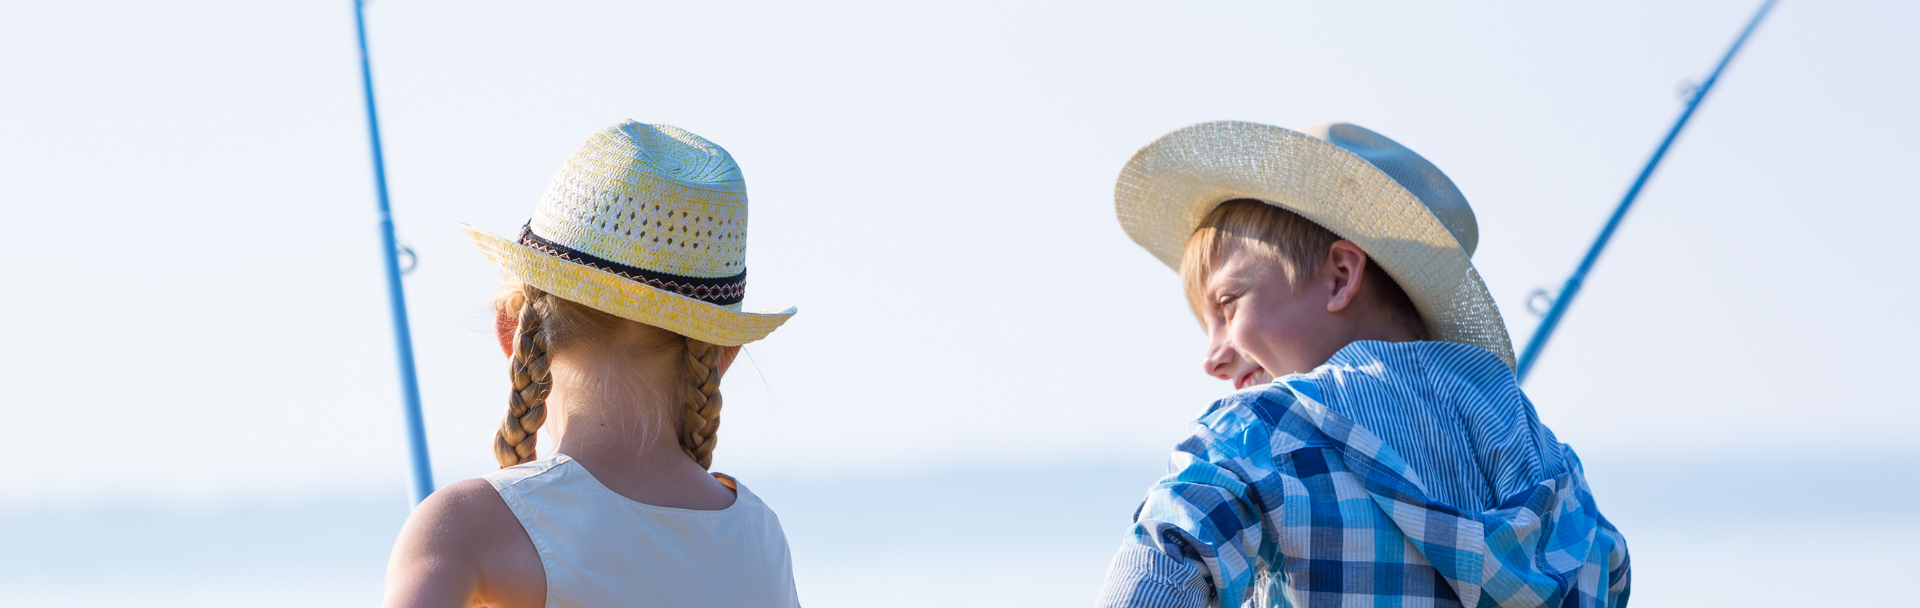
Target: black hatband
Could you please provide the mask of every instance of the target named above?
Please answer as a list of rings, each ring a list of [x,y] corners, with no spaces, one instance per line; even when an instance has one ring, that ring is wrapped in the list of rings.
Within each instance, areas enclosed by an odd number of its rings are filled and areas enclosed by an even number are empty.
[[[532,232],[530,223],[521,230],[519,240],[521,244],[558,258],[614,274],[659,289],[717,305],[731,305],[743,302],[746,274],[744,268],[739,274],[729,277],[705,278],[676,275],[627,265],[597,257],[547,240]]]

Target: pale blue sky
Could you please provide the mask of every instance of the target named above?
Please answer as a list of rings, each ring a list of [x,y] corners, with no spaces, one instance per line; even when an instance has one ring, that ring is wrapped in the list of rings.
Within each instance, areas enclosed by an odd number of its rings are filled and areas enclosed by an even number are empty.
[[[523,222],[564,156],[591,132],[626,118],[679,125],[724,145],[743,166],[752,199],[750,306],[799,306],[800,314],[725,380],[728,411],[715,466],[749,480],[856,479],[1035,465],[1153,471],[1188,420],[1228,388],[1198,373],[1202,335],[1185,311],[1175,276],[1124,237],[1112,215],[1112,184],[1125,158],[1160,134],[1195,122],[1235,118],[1293,127],[1338,118],[1376,129],[1430,158],[1459,184],[1480,218],[1479,265],[1520,344],[1538,322],[1522,305],[1532,288],[1559,285],[1679,110],[1682,82],[1705,77],[1758,1],[1425,4],[1393,3],[782,3],[443,2],[376,0],[367,10],[398,233],[421,257],[408,282],[434,466],[440,484],[490,470],[489,439],[504,407],[504,365],[489,333],[486,303],[498,276],[454,227],[460,221],[508,234]],[[0,248],[12,347],[1,349],[13,451],[40,463],[13,472],[0,507],[35,509],[133,503],[208,509],[263,500],[295,505],[334,496],[403,496],[404,460],[349,3],[341,2],[11,3],[0,18],[0,202],[18,227]],[[1909,31],[1920,13],[1913,3],[1784,1],[1713,92],[1603,259],[1528,387],[1545,421],[1581,452],[1601,491],[1634,492],[1632,470],[1655,463],[1733,463],[1792,450],[1834,464],[1889,457],[1913,475],[1916,398],[1904,387],[1920,328],[1912,319],[1913,141],[1920,141],[1920,55]]]

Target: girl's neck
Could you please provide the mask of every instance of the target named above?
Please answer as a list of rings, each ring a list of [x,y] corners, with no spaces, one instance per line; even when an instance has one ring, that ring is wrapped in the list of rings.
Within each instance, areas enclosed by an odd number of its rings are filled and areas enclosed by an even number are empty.
[[[551,418],[547,424],[555,441],[555,451],[576,460],[607,488],[633,501],[655,506],[700,510],[723,510],[735,501],[735,493],[697,464],[680,446],[676,427],[678,404],[669,404],[642,391],[584,391],[585,387],[605,389],[607,382],[580,382],[577,375],[574,382],[556,382],[546,401]],[[679,391],[652,391],[672,396]],[[556,379],[570,377],[556,373]]]

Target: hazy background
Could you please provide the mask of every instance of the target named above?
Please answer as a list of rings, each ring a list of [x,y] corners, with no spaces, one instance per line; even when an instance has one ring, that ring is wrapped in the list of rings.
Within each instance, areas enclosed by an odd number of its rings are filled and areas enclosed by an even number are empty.
[[[1476,260],[1520,345],[1535,327],[1525,295],[1563,280],[1680,109],[1679,89],[1707,75],[1758,1],[1428,4],[1376,2],[611,3],[377,0],[366,9],[396,223],[421,262],[406,280],[437,483],[491,471],[490,437],[505,406],[506,378],[485,305],[499,277],[454,227],[462,221],[511,235],[569,152],[592,132],[627,118],[682,126],[724,145],[743,166],[752,197],[750,309],[797,305],[801,312],[725,378],[728,408],[715,468],[737,475],[783,515],[808,606],[1088,604],[1134,507],[1188,421],[1229,388],[1198,373],[1203,336],[1186,312],[1175,275],[1125,238],[1112,214],[1112,185],[1124,160],[1158,135],[1195,122],[1235,118],[1293,127],[1338,118],[1379,130],[1442,166],[1475,205],[1482,235]],[[386,553],[406,513],[405,459],[349,0],[322,2],[11,2],[0,8],[0,200],[11,232],[0,244],[8,468],[0,498],[0,591],[8,605],[368,605],[378,600]],[[1920,448],[1915,448],[1913,227],[1920,60],[1914,2],[1784,1],[1704,103],[1600,264],[1527,386],[1544,419],[1581,453],[1603,509],[1632,543],[1636,606],[1897,602],[1910,599]]]

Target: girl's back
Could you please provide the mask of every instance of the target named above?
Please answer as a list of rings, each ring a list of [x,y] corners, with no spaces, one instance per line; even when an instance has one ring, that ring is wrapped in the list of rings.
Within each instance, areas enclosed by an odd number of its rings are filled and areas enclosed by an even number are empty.
[[[797,606],[788,548],[777,515],[746,488],[718,473],[715,478],[735,488],[738,496],[731,506],[716,511],[654,506],[630,500],[610,490],[577,462],[562,454],[484,475],[512,511],[536,547],[546,578],[546,605],[550,608],[601,606]]]

